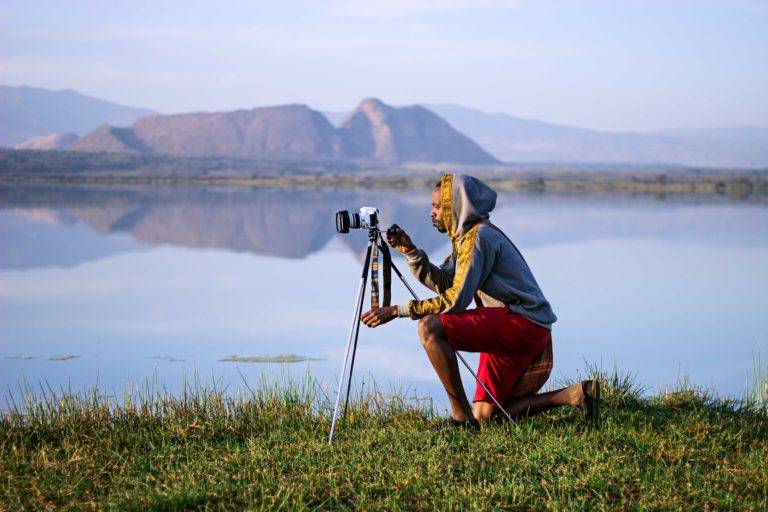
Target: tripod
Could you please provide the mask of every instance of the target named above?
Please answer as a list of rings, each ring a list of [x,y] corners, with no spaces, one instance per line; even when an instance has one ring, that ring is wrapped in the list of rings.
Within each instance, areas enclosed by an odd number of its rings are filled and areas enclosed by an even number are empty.
[[[371,303],[372,308],[378,307],[378,252],[383,253],[385,266],[384,273],[385,283],[384,304],[389,306],[389,266],[393,270],[415,300],[420,300],[415,292],[395,265],[391,261],[389,249],[382,239],[379,227],[369,227],[367,248],[359,285],[353,318],[350,327],[340,375],[328,441],[329,445],[332,444],[339,413],[340,400],[348,363],[350,367],[347,379],[347,384],[343,410],[345,416],[348,406],[356,353],[358,343],[363,303],[369,268],[372,270],[371,275],[372,287],[371,292]],[[507,419],[514,424],[512,418],[480,379],[461,354],[456,350],[457,356]]]

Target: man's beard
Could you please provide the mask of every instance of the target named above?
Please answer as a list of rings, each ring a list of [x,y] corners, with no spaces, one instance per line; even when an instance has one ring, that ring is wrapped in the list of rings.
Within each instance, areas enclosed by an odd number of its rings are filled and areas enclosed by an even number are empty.
[[[438,224],[437,222],[433,221],[432,223],[434,228],[436,229],[441,233],[446,233],[447,231],[448,230],[444,227]]]

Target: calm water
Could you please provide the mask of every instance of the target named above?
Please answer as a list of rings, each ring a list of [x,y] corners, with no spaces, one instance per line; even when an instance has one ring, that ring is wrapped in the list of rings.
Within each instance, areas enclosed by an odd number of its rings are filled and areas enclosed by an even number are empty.
[[[381,208],[384,224],[398,222],[435,261],[449,254],[449,242],[432,228],[427,217],[429,191],[333,191],[184,187],[0,186],[0,384],[6,393],[22,379],[81,389],[96,385],[120,393],[127,383],[155,379],[173,390],[196,372],[203,381],[215,379],[235,391],[265,375],[311,375],[330,385],[336,381],[352,311],[366,238],[362,231],[340,236],[334,232],[333,211],[372,204]],[[768,208],[764,202],[602,196],[502,193],[492,219],[520,246],[560,320],[554,325],[555,379],[583,374],[586,361],[631,372],[652,391],[677,382],[683,376],[728,395],[740,396],[751,377],[756,352],[768,353]],[[399,387],[443,401],[441,389],[417,340],[414,323],[403,318],[375,330],[363,328],[355,375],[388,387]],[[270,355],[292,353],[321,360],[294,364],[250,364],[218,361],[229,355]],[[395,303],[408,299],[404,288],[395,281],[392,292]],[[430,292],[416,284],[423,297]]]

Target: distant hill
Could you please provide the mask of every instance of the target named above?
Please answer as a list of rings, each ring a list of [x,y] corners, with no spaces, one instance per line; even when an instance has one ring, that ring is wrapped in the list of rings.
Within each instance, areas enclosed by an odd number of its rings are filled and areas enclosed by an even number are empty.
[[[72,151],[77,151],[97,153],[101,152],[106,153],[128,153],[141,154],[148,153],[149,149],[142,141],[138,139],[133,131],[129,128],[119,128],[103,124],[94,130],[78,140],[71,145],[63,148]]]
[[[345,159],[386,164],[410,162],[438,162],[481,165],[499,163],[496,159],[431,111],[418,106],[395,108],[375,99],[366,99],[339,128],[334,128],[323,114],[303,105],[289,105],[228,112],[149,116],[140,119],[126,129],[102,125],[65,149],[75,151],[129,153],[191,157],[220,157],[252,159]]]
[[[131,130],[139,140],[143,142],[151,153],[181,156],[222,156],[238,158],[337,158],[342,156],[342,143],[338,133],[322,114],[303,105],[286,105],[216,113],[198,113],[164,116],[159,115],[141,119],[131,126]]]
[[[148,109],[128,107],[78,93],[72,90],[57,91],[26,86],[0,86],[0,147],[12,147],[33,138],[63,132],[69,132],[82,135],[104,123],[116,126],[128,126],[138,118],[156,113]]]
[[[673,164],[700,166],[768,167],[768,127],[691,130],[673,130],[649,134],[637,133],[605,132],[552,124],[536,120],[524,119],[501,113],[488,113],[458,105],[441,104],[425,106],[447,120],[450,124],[476,141],[501,160],[509,162],[535,162]]]
[[[16,145],[13,149],[40,150],[60,150],[71,146],[80,138],[76,134],[69,132],[63,133],[56,133],[42,136],[31,139]]]
[[[363,101],[351,115],[339,128],[345,147],[345,155],[351,158],[387,162],[445,162],[461,164],[495,164],[499,162],[476,143],[455,129],[439,116],[421,106],[414,106],[395,108],[387,105],[376,99],[370,98]]]

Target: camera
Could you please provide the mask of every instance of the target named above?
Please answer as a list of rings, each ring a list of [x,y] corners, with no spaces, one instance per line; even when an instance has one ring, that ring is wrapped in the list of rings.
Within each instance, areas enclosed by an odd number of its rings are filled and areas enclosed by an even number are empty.
[[[348,233],[352,229],[370,229],[378,227],[379,210],[374,207],[361,207],[358,212],[351,213],[346,210],[340,211],[336,213],[336,230],[340,233]]]

